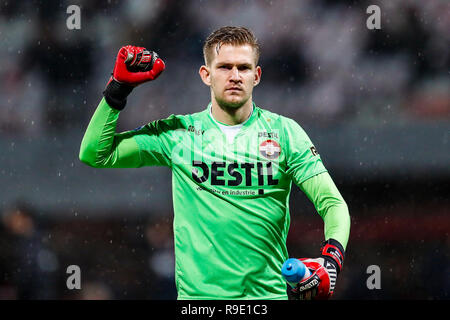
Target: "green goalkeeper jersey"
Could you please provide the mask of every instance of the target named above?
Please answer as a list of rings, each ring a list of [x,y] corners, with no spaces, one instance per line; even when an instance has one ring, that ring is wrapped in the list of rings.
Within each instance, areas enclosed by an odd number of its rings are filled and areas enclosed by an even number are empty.
[[[326,172],[320,156],[304,131],[294,120],[262,109],[253,104],[253,112],[232,140],[228,140],[210,113],[211,103],[204,111],[187,115],[172,115],[165,119],[154,121],[132,131],[116,133],[116,124],[120,112],[112,108],[102,99],[91,120],[82,142],[79,159],[93,167],[120,168],[136,168],[144,166],[169,166],[172,172],[173,205],[174,209],[175,279],[179,299],[286,299],[286,284],[281,275],[282,264],[288,257],[286,242],[290,223],[289,198],[292,182],[300,186],[309,179]],[[331,221],[325,229],[326,236],[337,238],[345,247],[348,237],[348,222],[339,223],[335,215],[329,214]],[[307,193],[317,208],[320,201],[316,201]]]

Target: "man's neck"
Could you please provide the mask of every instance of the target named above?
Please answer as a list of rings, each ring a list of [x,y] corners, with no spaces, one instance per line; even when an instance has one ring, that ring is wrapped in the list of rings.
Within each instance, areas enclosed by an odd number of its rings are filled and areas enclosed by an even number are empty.
[[[252,112],[253,108],[253,103],[251,97],[245,104],[240,107],[236,108],[220,106],[215,99],[212,99],[212,105],[211,110],[213,118],[217,121],[224,124],[229,125],[236,125],[245,122],[250,116]]]

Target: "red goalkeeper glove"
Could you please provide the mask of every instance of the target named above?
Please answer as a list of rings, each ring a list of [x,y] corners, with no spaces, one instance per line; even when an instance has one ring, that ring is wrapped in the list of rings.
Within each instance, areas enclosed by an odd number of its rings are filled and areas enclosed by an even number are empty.
[[[341,244],[337,241],[333,239],[330,239],[325,242],[323,247],[321,257],[315,259],[307,258],[300,259],[310,271],[311,275],[307,278],[299,282],[295,288],[289,288],[288,290],[289,298],[297,300],[321,300],[328,299],[333,295],[338,275],[342,269],[344,258],[344,250]]]
[[[110,106],[121,111],[125,106],[127,97],[136,86],[145,82],[154,80],[165,70],[165,64],[159,57],[156,52],[146,50],[145,48],[128,45],[121,48],[120,49],[117,55],[113,72],[111,77],[104,92],[105,99]]]

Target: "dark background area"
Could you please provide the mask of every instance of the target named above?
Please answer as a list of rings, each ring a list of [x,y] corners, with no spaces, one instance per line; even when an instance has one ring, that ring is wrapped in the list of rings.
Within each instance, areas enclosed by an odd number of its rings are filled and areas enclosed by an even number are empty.
[[[448,299],[450,282],[449,251],[449,209],[450,155],[448,143],[450,130],[449,61],[450,6],[448,1],[182,1],[54,1],[0,1],[0,82],[0,289],[0,299],[175,299],[172,221],[171,176],[168,168],[114,169],[92,169],[79,162],[78,153],[83,134],[109,78],[118,49],[128,43],[156,50],[168,66],[160,78],[133,91],[119,121],[119,131],[129,130],[156,119],[203,110],[209,102],[209,90],[200,81],[198,69],[202,63],[202,43],[214,28],[226,25],[242,25],[251,28],[262,44],[262,83],[255,89],[253,98],[258,106],[295,119],[308,133],[349,206],[352,223],[344,270],[338,279],[335,299]],[[291,257],[313,257],[318,255],[323,236],[323,223],[311,204],[298,188],[294,186],[290,201],[292,223],[288,239],[288,249]],[[69,265],[81,266],[82,290],[68,290],[66,270]],[[68,30],[66,9],[73,3],[81,8],[81,30]],[[367,30],[367,6],[377,4],[381,10],[381,30]],[[369,265],[378,265],[381,271],[381,290],[369,290],[366,284]]]

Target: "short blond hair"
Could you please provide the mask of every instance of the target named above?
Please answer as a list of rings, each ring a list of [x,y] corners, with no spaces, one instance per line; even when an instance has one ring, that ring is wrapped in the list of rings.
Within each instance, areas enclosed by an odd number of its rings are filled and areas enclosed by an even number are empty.
[[[222,44],[239,45],[244,45],[248,44],[254,49],[255,55],[255,65],[257,65],[259,59],[260,53],[260,46],[257,39],[252,32],[248,28],[244,27],[224,26],[214,31],[209,35],[205,41],[203,48],[203,53],[206,65],[209,65],[212,60],[212,50],[214,46],[217,54]]]

